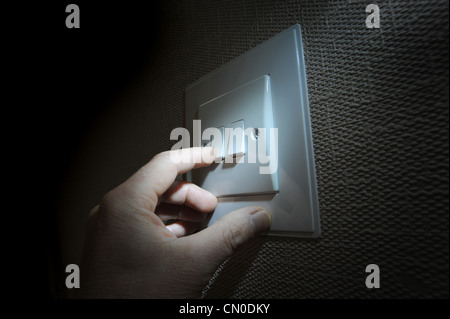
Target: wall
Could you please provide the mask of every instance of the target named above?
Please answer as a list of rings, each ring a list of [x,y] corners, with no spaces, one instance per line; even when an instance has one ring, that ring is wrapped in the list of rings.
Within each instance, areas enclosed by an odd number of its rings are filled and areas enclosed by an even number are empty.
[[[322,238],[315,240],[263,237],[256,238],[244,246],[220,267],[204,291],[203,297],[290,298],[331,298],[448,297],[448,1],[376,1],[381,10],[381,29],[371,31],[365,27],[366,1],[166,1],[161,5],[157,52],[132,88],[108,107],[91,127],[72,161],[61,196],[59,210],[59,228],[62,265],[78,262],[81,252],[85,216],[105,192],[125,179],[154,155],[171,147],[170,131],[184,123],[184,88],[197,79],[296,23],[302,26],[320,202]],[[365,266],[372,263],[380,265],[382,289],[366,289],[365,284]],[[146,30],[139,30],[144,42]]]

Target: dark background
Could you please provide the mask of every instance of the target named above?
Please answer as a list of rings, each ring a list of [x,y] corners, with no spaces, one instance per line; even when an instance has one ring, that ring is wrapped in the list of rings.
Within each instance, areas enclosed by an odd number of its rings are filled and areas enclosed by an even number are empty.
[[[79,1],[75,2],[81,9],[81,29],[66,29],[65,21],[67,14],[65,8],[71,1],[22,2],[14,4],[5,4],[3,8],[4,40],[8,40],[5,45],[4,76],[9,81],[5,91],[12,106],[4,118],[5,136],[10,136],[12,131],[17,132],[17,140],[6,138],[5,142],[13,155],[6,158],[12,162],[14,169],[7,170],[6,198],[13,209],[11,222],[17,225],[13,241],[19,245],[8,250],[7,274],[20,274],[4,278],[17,295],[22,295],[24,287],[31,286],[34,297],[59,298],[67,296],[60,290],[65,278],[64,267],[61,263],[61,245],[58,227],[58,216],[60,200],[63,195],[63,187],[72,166],[76,164],[77,153],[91,130],[95,130],[95,123],[111,107],[111,102],[123,96],[143,74],[142,70],[148,68],[157,47],[159,27],[159,1],[151,1],[126,5],[109,1]],[[4,230],[8,237],[11,232]]]
[[[49,87],[52,91],[50,100],[51,110],[49,117],[50,122],[46,129],[46,140],[50,141],[51,161],[48,170],[55,179],[52,183],[53,188],[50,196],[57,199],[48,223],[51,227],[47,233],[47,255],[49,259],[49,296],[58,298],[67,296],[61,289],[61,278],[65,278],[64,267],[61,263],[61,243],[58,228],[58,214],[63,208],[58,207],[63,196],[64,183],[73,165],[77,165],[75,158],[82,142],[89,138],[89,132],[96,129],[96,121],[110,108],[113,101],[121,98],[142,76],[144,70],[148,68],[157,47],[159,20],[159,1],[143,1],[132,4],[117,3],[104,1],[95,3],[87,2],[77,2],[80,8],[82,25],[81,29],[67,29],[64,22],[67,15],[65,8],[66,4],[52,4],[50,9],[59,19],[48,26],[51,36],[49,37],[51,52],[46,51],[46,59],[50,74]]]
[[[278,238],[257,238],[245,245],[220,268],[204,291],[203,297],[268,298],[448,298],[448,1],[176,1],[129,3],[76,1],[81,11],[81,29],[66,29],[65,24],[67,2],[55,2],[22,3],[4,7],[5,66],[8,83],[6,87],[9,107],[4,114],[5,144],[10,149],[5,157],[16,166],[4,166],[8,177],[6,187],[7,215],[14,217],[14,226],[5,222],[5,234],[21,248],[14,248],[5,263],[16,275],[11,275],[13,290],[22,294],[26,286],[36,295],[53,298],[66,298],[64,267],[69,263],[79,263],[86,215],[106,191],[118,184],[156,154],[171,147],[170,131],[184,123],[184,87],[296,23],[302,26],[319,191],[323,236],[317,240]],[[376,2],[381,8],[381,30],[370,30],[365,27],[365,5]],[[375,263],[380,265],[382,290],[365,289],[365,265]]]

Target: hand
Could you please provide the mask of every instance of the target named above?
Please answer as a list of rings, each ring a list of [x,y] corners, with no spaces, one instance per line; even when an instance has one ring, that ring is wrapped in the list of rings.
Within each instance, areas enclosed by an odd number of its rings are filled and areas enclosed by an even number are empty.
[[[99,205],[92,210],[89,216],[83,259],[80,268],[81,287],[76,290],[80,298],[197,298],[219,265],[223,262],[242,244],[257,234],[269,229],[271,221],[270,213],[263,207],[256,206],[243,208],[229,213],[209,227],[197,232],[200,227],[206,224],[208,213],[213,212],[217,204],[217,198],[207,191],[191,183],[175,180],[176,176],[195,168],[209,166],[214,160],[213,148],[187,148],[180,152],[176,151],[160,153],[122,184],[106,194]],[[176,219],[181,221],[167,226],[163,223],[163,219]],[[170,155],[178,157],[179,161],[173,162]]]

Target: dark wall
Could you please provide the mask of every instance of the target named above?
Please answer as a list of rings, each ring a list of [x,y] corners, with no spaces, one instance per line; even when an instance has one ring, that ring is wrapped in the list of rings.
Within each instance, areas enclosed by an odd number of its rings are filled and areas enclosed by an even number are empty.
[[[54,159],[59,171],[55,191],[58,195],[57,211],[58,249],[61,259],[55,263],[55,291],[62,291],[61,267],[70,263],[79,263],[86,215],[106,191],[120,183],[158,152],[170,149],[174,142],[169,139],[171,129],[184,125],[184,88],[192,82],[296,23],[302,26],[320,202],[322,237],[316,240],[264,237],[257,238],[245,245],[221,266],[204,291],[204,297],[289,298],[331,298],[448,297],[448,1],[373,1],[381,8],[381,29],[367,29],[365,25],[367,1],[167,1],[160,5],[138,9],[129,4],[110,9],[109,14],[89,18],[89,5],[80,8],[85,16],[78,34],[65,32],[58,55],[81,59],[75,62],[77,79],[72,82],[60,73],[61,81],[68,81],[59,119],[59,134],[73,137],[70,146],[61,146],[62,157]],[[365,284],[365,267],[372,263],[380,265],[382,289],[366,289]],[[108,18],[115,17],[115,26],[102,28]],[[69,50],[74,40],[80,45],[76,51]],[[66,117],[71,118],[69,128],[63,123]]]

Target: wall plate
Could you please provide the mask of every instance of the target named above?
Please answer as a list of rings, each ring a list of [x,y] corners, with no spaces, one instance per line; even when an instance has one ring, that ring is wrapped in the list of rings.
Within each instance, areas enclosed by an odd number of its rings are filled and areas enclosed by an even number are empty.
[[[251,164],[245,161],[229,166],[222,163],[214,164],[210,167],[194,170],[186,175],[187,179],[211,191],[218,196],[218,205],[210,221],[210,225],[230,211],[249,205],[264,205],[272,211],[272,226],[269,235],[275,235],[314,238],[320,236],[320,221],[309,107],[307,93],[306,76],[300,25],[295,25],[186,87],[186,110],[185,115],[186,127],[192,136],[199,133],[193,132],[193,120],[201,119],[202,131],[208,127],[215,127],[221,130],[228,127],[238,126],[270,128],[278,128],[278,137],[277,170],[272,174],[258,176],[255,168],[264,165],[258,162]],[[225,141],[223,153],[227,152]],[[193,138],[194,146],[198,142]],[[247,151],[243,158],[249,155]]]
[[[199,106],[197,118],[201,121],[201,130],[212,127],[219,129],[221,137],[215,137],[216,142],[215,146],[219,154],[217,163],[207,168],[192,171],[192,180],[218,197],[269,194],[275,194],[279,191],[278,173],[268,174],[260,174],[261,167],[267,170],[269,164],[262,164],[254,165],[257,160],[258,142],[263,144],[264,155],[269,157],[270,139],[264,139],[269,134],[262,134],[262,130],[256,134],[253,128],[274,128],[272,102],[270,86],[270,78],[267,74],[259,78],[243,85]],[[240,128],[239,134],[231,135],[229,128]],[[212,137],[206,131],[208,138],[202,141],[202,145],[208,145]],[[250,154],[254,154],[254,160],[250,160]],[[248,133],[244,135],[246,128]],[[272,164],[276,164],[276,158]]]

